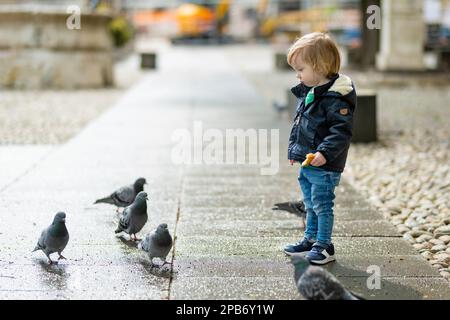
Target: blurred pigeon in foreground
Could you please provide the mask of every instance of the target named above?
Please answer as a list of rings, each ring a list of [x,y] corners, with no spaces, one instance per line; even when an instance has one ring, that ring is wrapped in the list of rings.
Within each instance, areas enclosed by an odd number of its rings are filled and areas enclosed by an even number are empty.
[[[295,215],[301,218],[303,225],[303,229],[305,226],[306,211],[305,207],[304,202],[300,200],[301,201],[296,201],[280,203],[276,203],[272,209],[273,210],[277,210],[286,211]]]
[[[311,266],[306,258],[299,256],[292,256],[291,261],[295,268],[294,278],[299,292],[306,300],[364,300],[364,298],[357,296],[349,291],[328,271],[321,267],[315,266]]]
[[[147,193],[143,191],[139,192],[134,201],[131,205],[125,208],[120,218],[118,226],[114,233],[119,233],[123,231],[130,235],[131,240],[133,240],[133,234],[134,236],[134,240],[138,240],[135,234],[140,231],[148,220],[147,209],[147,205],[146,200],[148,200]]]
[[[32,252],[39,250],[43,251],[49,260],[49,264],[52,264],[53,262],[50,257],[50,254],[57,252],[59,256],[58,260],[62,259],[66,259],[61,253],[66,246],[69,240],[69,235],[65,223],[66,214],[63,212],[58,212],[55,216],[53,221],[51,225],[44,230],[43,230],[36,246]]]
[[[101,203],[105,203],[112,204],[118,207],[126,207],[132,204],[135,199],[136,195],[140,192],[144,190],[144,184],[147,184],[145,178],[139,178],[131,185],[124,186],[115,191],[107,197],[96,200],[93,204]]]
[[[146,252],[148,255],[153,267],[153,258],[159,258],[165,262],[160,266],[163,266],[170,263],[165,260],[172,247],[173,241],[171,236],[169,232],[167,224],[164,223],[159,225],[156,229],[152,231],[146,236],[144,240],[139,243],[138,248]]]

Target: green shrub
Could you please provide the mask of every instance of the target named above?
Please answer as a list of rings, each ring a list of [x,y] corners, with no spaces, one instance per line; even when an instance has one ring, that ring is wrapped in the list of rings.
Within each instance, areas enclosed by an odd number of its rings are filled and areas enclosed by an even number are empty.
[[[130,23],[123,17],[120,16],[115,18],[110,22],[109,27],[111,33],[114,41],[114,45],[117,47],[121,47],[123,46],[132,38],[133,34],[133,29]]]

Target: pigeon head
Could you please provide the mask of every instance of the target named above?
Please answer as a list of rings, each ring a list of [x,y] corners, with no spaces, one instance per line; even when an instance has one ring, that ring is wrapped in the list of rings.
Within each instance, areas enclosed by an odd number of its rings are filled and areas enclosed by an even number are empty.
[[[132,211],[136,214],[147,214],[147,199],[148,201],[147,193],[143,191],[142,191],[138,193],[134,201],[131,206],[133,206],[134,210]]]
[[[65,222],[66,216],[67,215],[63,212],[58,212],[55,216],[52,224],[49,228],[49,234],[55,237],[59,237],[66,236],[68,233]]]
[[[142,178],[139,178],[135,181],[134,186],[135,191],[139,192],[142,191],[143,191],[143,187],[146,183],[147,185],[146,179],[141,177]]]
[[[163,224],[160,224],[157,228],[156,232],[159,233],[169,232],[168,231],[168,225],[165,223],[161,223]]]
[[[295,269],[294,276],[296,283],[297,283],[302,274],[307,270],[310,265],[309,261],[304,257],[300,256],[291,256],[291,262],[294,266]]]
[[[53,222],[53,224],[64,223],[65,223],[66,215],[64,212],[58,212],[55,216]]]
[[[140,202],[148,200],[148,196],[146,192],[142,191],[138,193],[136,197],[136,200],[140,201]]]
[[[168,229],[168,225],[166,223],[162,223],[156,228],[155,233],[155,240],[157,244],[163,247],[168,247],[170,248],[172,246],[173,240],[170,234]]]

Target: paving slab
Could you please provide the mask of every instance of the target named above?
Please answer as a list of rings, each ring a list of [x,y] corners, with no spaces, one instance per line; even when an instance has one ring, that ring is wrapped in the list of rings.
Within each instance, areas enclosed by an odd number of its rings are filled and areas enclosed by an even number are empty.
[[[5,188],[30,170],[54,150],[58,146],[46,145],[2,145],[0,148],[0,168],[4,168],[0,172],[0,192]]]
[[[368,289],[367,284],[367,280],[363,278],[353,277],[340,277],[339,280],[343,284],[350,290],[355,292],[367,299],[372,300],[413,300],[430,299],[434,300],[438,299],[443,300],[448,300],[450,297],[450,289],[448,285],[441,277],[429,278],[386,278],[382,278],[380,289]]]
[[[299,218],[295,219],[284,219],[280,220],[280,216],[277,217],[275,213],[273,219],[269,220],[242,220],[230,219],[226,216],[217,217],[214,213],[210,213],[210,219],[206,218],[204,214],[201,216],[192,216],[185,217],[183,214],[180,220],[180,226],[177,230],[178,236],[193,236],[201,234],[210,234],[216,236],[226,236],[231,237],[243,235],[250,237],[288,237],[294,235],[300,235],[299,228],[303,226]],[[333,233],[333,237],[347,237],[352,236],[356,237],[360,236],[371,237],[377,236],[384,237],[400,237],[394,226],[386,221],[358,220],[360,221],[341,221],[337,220]],[[189,219],[189,223],[183,223],[185,219]],[[205,224],[205,220],[210,221]]]
[[[210,277],[214,276],[225,277],[253,277],[265,274],[269,276],[280,276],[293,277],[293,267],[290,262],[290,258],[286,256],[285,259],[276,260],[266,257],[233,256],[223,257],[187,257],[178,256],[174,261],[174,266],[175,276],[178,277],[178,274],[188,277]],[[366,279],[374,273],[368,271],[368,267],[377,266],[380,268],[380,274],[382,278],[401,278],[405,277],[436,278],[436,271],[431,265],[425,264],[422,257],[414,255],[384,256],[385,255],[369,256],[339,255],[337,262],[324,266],[326,269],[337,277],[357,277]]]
[[[214,257],[237,256],[272,257],[276,259],[284,257],[283,248],[287,243],[291,243],[297,241],[299,237],[275,237],[271,236],[263,237],[230,237],[216,236],[211,234],[208,236],[189,236],[179,237],[176,246],[176,256],[207,256]],[[340,255],[355,255],[360,256],[383,255],[413,255],[418,253],[404,240],[399,238],[367,237],[341,238],[336,237],[334,241],[336,252]]]
[[[297,300],[301,298],[297,292],[292,278],[263,276],[261,277],[203,277],[199,278],[189,277],[180,278],[173,282],[171,289],[171,299],[178,300],[190,299],[199,300],[213,300],[217,299],[224,300],[279,300]]]
[[[170,274],[170,269],[166,273],[156,274],[151,270],[150,266],[145,266],[138,264],[133,268],[125,268],[122,266],[81,266],[70,264],[64,264],[48,266],[46,262],[39,261],[35,264],[31,265],[21,266],[22,273],[17,274],[16,267],[7,266],[2,268],[2,284],[0,290],[0,297],[8,292],[14,293],[18,299],[22,298],[26,299],[26,294],[27,291],[39,292],[44,290],[49,292],[56,291],[60,295],[73,299],[110,299],[112,295],[113,299],[124,299],[126,297],[144,299],[162,299],[168,296],[167,285],[165,280]],[[132,296],[126,295],[122,298],[119,296],[120,291],[130,291]],[[96,284],[96,290],[93,290],[92,284]],[[21,297],[21,293],[25,295]]]

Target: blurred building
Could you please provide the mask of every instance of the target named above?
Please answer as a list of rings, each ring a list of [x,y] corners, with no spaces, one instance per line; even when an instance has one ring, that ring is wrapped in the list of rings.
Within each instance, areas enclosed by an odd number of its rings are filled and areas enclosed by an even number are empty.
[[[0,87],[27,89],[37,89],[54,88],[67,89],[101,87],[113,85],[113,43],[109,26],[112,19],[111,14],[115,9],[111,6],[102,13],[97,12],[97,6],[103,3],[91,1],[50,1],[1,1],[0,6]],[[75,5],[80,7],[81,12],[68,10]],[[109,4],[117,4],[115,0]]]

